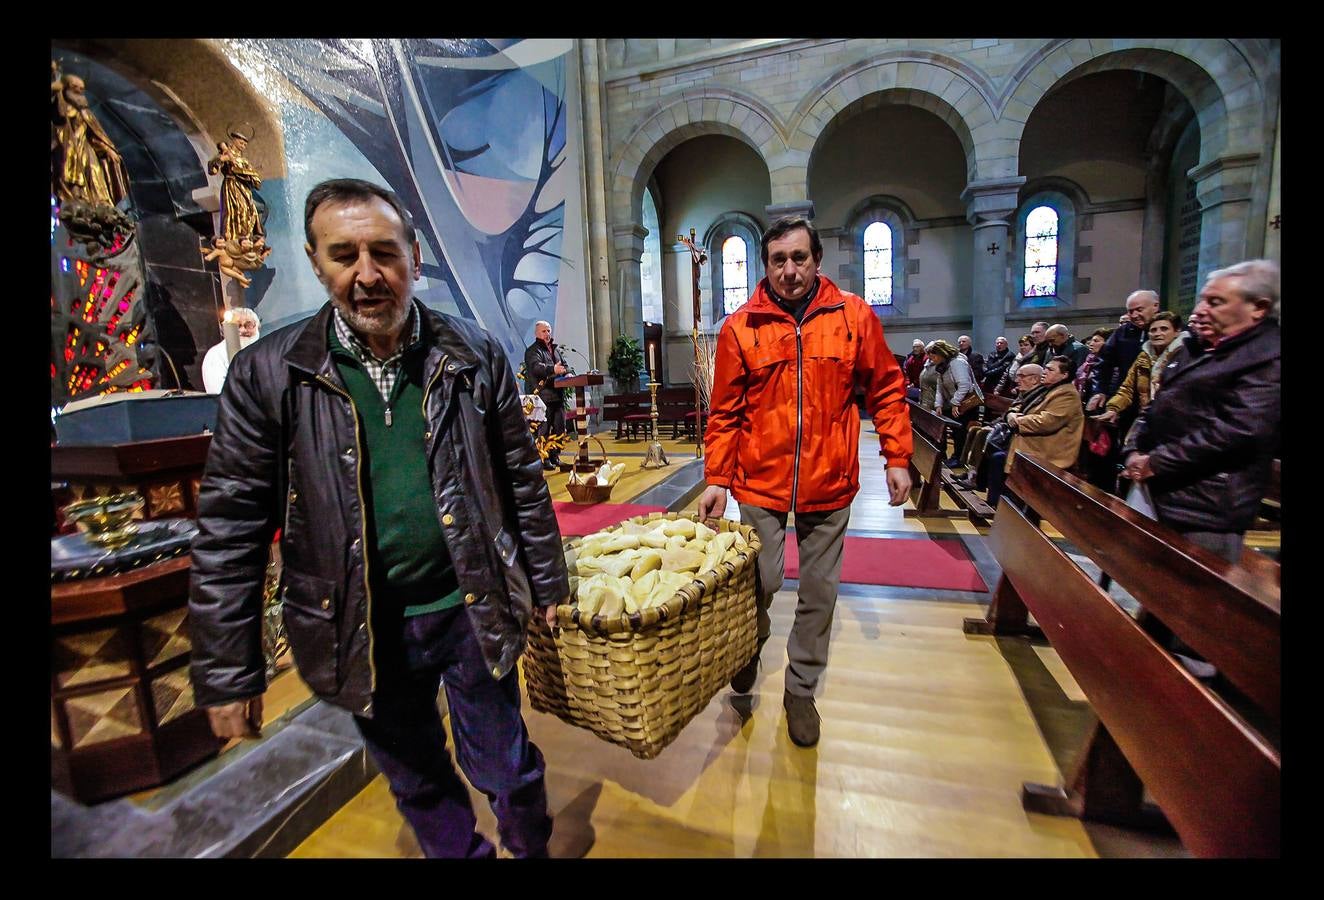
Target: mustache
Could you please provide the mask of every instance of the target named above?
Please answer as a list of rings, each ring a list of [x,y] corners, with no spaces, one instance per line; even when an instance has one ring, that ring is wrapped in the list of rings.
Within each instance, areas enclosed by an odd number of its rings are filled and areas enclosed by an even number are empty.
[[[351,294],[351,299],[355,301],[382,299],[394,299],[394,293],[387,288],[383,288],[371,290],[365,290],[356,287]]]

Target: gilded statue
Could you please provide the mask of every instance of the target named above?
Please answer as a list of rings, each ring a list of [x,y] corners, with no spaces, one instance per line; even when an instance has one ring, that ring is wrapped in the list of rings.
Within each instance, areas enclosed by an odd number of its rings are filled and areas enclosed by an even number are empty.
[[[243,155],[252,136],[251,130],[245,126],[230,129],[229,141],[218,143],[218,155],[208,162],[208,172],[213,175],[219,173],[223,176],[222,195],[222,235],[231,248],[238,248],[243,240],[256,242],[265,235],[258,208],[252,192],[261,187],[261,176]]]
[[[271,248],[266,245],[264,236],[255,239],[243,238],[237,242],[218,235],[213,241],[213,248],[209,251],[203,250],[203,262],[217,261],[220,272],[236,280],[244,287],[250,287],[251,281],[245,273],[261,267],[271,252]]]
[[[60,219],[71,236],[85,243],[94,259],[123,245],[120,239],[133,231],[133,222],[117,205],[128,199],[128,181],[120,154],[90,108],[84,80],[77,76],[62,74],[58,62],[52,61],[51,191],[58,201]]]
[[[52,191],[61,203],[76,200],[93,206],[104,205],[112,208],[128,196],[127,182],[120,154],[89,107],[83,79],[75,75],[62,75],[56,62],[52,61]]]

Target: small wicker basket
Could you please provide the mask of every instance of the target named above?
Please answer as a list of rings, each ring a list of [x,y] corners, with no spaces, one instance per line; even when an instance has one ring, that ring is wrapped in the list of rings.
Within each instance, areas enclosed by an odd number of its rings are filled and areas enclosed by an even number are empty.
[[[587,483],[575,480],[579,472],[579,465],[576,465],[567,484],[567,489],[573,502],[582,505],[589,505],[607,501],[611,495],[613,485],[598,485],[594,476],[588,475],[591,481]],[[594,472],[604,464],[611,464],[601,441],[595,437],[591,437],[598,445],[602,452],[602,462],[595,465]]]
[[[658,755],[753,655],[756,645],[756,563],[761,544],[752,527],[722,519],[712,525],[718,531],[739,531],[749,545],[733,559],[694,579],[664,603],[631,614],[580,622],[578,606],[558,606],[558,631],[554,634],[541,616],[532,617],[523,667],[531,705],[625,748],[638,758],[650,759]],[[683,517],[673,513],[655,513],[626,520],[641,524]],[[566,545],[577,549],[583,539],[576,538]]]

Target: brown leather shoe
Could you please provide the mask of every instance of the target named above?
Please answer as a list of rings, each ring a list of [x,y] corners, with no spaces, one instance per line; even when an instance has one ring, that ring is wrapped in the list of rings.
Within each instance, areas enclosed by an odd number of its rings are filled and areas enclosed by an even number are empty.
[[[789,737],[797,746],[812,747],[818,743],[820,736],[820,717],[816,709],[813,696],[804,697],[793,695],[788,692],[784,694],[784,707],[786,711]]]
[[[735,692],[743,694],[750,692],[756,680],[759,664],[759,656],[757,651],[749,662],[732,677],[730,685]]]

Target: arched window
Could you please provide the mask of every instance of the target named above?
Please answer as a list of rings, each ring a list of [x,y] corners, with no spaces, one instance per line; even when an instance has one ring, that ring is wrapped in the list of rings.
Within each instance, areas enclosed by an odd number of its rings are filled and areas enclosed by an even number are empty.
[[[748,258],[748,247],[744,239],[733,234],[723,242],[721,249],[723,303],[724,314],[730,314],[746,302],[749,297]]]
[[[1051,206],[1044,205],[1033,208],[1026,218],[1025,233],[1023,298],[1056,297],[1058,293],[1057,283],[1059,252],[1059,216]]]
[[[748,214],[737,211],[729,211],[717,217],[712,224],[703,234],[702,245],[707,250],[709,261],[700,271],[710,279],[707,285],[703,285],[704,297],[701,328],[711,328],[747,301],[762,276],[759,251],[763,225]],[[688,271],[688,262],[683,268]]]
[[[663,324],[663,305],[661,281],[661,251],[659,217],[651,190],[645,190],[643,198],[643,226],[649,233],[644,240],[644,250],[640,261],[641,279],[642,321]]]
[[[864,230],[864,296],[868,304],[878,306],[891,305],[893,298],[893,236],[891,227],[884,222],[875,221]]]

